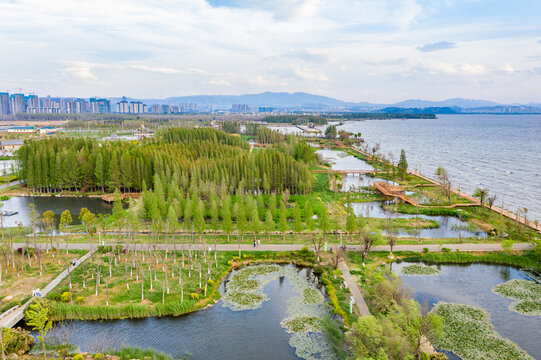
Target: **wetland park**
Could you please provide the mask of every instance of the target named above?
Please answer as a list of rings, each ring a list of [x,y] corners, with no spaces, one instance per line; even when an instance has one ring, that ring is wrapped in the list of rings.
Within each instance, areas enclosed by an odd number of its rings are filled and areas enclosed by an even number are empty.
[[[273,130],[262,123],[226,121],[213,128],[206,123],[178,128],[164,122],[150,139],[102,140],[96,133],[60,133],[52,137],[28,139],[17,152],[9,183],[2,190],[2,252],[0,274],[2,353],[5,358],[132,359],[541,359],[541,305],[539,224],[497,207],[493,195],[482,187],[470,195],[454,189],[449,170],[443,167],[426,176],[409,168],[405,151],[396,160],[380,154],[379,145],[368,144],[361,135],[327,126],[323,137],[305,137]]]

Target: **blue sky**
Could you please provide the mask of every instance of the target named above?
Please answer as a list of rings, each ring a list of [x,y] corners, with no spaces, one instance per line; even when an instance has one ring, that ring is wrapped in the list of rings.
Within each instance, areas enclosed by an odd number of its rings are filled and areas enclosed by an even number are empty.
[[[345,100],[389,103],[411,98],[438,100],[454,97],[478,98],[507,103],[541,102],[541,0],[283,0],[116,0],[52,0],[0,0],[0,90],[34,92],[40,95],[79,96],[122,96],[153,98],[198,94],[236,94],[269,91],[302,91],[335,97]]]

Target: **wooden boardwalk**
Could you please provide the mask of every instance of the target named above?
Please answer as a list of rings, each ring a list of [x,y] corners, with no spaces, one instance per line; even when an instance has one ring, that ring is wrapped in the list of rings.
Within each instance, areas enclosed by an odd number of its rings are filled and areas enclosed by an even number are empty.
[[[130,198],[137,198],[141,197],[141,193],[121,193],[121,198],[122,200]],[[100,198],[104,201],[110,203],[114,202],[114,194],[105,194],[107,195],[102,195]]]

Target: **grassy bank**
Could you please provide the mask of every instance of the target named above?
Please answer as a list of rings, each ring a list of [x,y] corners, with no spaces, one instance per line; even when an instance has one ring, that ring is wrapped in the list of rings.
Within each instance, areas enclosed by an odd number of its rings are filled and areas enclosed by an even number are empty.
[[[477,263],[492,264],[507,265],[522,268],[532,268],[541,271],[541,265],[539,257],[532,251],[527,251],[525,252],[518,252],[514,254],[509,254],[502,252],[494,252],[477,254],[462,252],[453,252],[429,253],[406,257],[402,259],[403,261],[420,262],[444,264],[468,264]]]

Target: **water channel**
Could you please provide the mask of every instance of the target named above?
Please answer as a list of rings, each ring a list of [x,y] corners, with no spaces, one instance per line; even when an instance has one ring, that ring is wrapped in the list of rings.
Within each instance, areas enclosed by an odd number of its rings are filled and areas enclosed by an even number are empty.
[[[520,270],[507,266],[483,264],[455,265],[436,265],[441,271],[439,275],[429,276],[422,276],[400,275],[406,286],[413,290],[412,297],[422,305],[426,303],[431,307],[439,301],[460,303],[474,306],[485,309],[490,315],[492,323],[501,336],[508,338],[516,343],[536,359],[541,359],[541,342],[539,338],[541,331],[541,316],[527,316],[512,312],[507,308],[513,300],[505,298],[491,292],[492,286],[514,279],[524,279],[523,274]],[[399,275],[402,267],[412,263],[404,262],[400,264],[393,264],[392,269]]]

